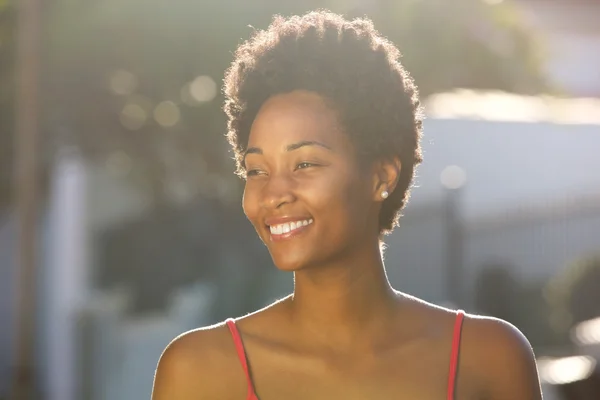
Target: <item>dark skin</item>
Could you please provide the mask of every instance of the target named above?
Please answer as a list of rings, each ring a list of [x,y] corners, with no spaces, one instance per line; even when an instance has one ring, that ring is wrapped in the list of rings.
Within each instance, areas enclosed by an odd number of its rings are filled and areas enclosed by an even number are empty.
[[[453,312],[395,291],[387,280],[381,254],[378,215],[383,199],[382,190],[393,191],[402,165],[398,159],[380,160],[367,167],[358,163],[352,143],[338,123],[335,112],[315,93],[297,91],[272,97],[264,104],[252,126],[245,163],[248,174],[243,203],[244,211],[267,246],[278,269],[294,272],[295,286],[293,294],[262,310],[237,320],[246,350],[257,395],[261,400],[376,399],[446,399],[451,345],[455,316]],[[525,337],[513,326],[500,320],[468,315],[464,321],[456,399],[541,400],[540,388],[533,353]],[[153,400],[246,399],[247,383],[227,327],[220,325],[191,331],[174,340],[162,354],[156,373],[153,394]],[[314,220],[301,233],[285,240],[274,240],[266,223],[282,217]]]

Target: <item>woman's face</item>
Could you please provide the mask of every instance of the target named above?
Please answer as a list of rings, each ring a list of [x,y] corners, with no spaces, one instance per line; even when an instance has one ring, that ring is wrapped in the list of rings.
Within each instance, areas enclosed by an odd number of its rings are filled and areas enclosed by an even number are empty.
[[[352,143],[337,123],[335,114],[316,93],[302,91],[296,91],[271,97],[260,110],[252,126],[244,162],[247,174],[243,203],[244,212],[269,250],[275,264],[279,269],[292,271],[344,258],[378,235],[377,219],[378,207],[374,207],[373,194],[374,181],[372,175],[360,170]]]

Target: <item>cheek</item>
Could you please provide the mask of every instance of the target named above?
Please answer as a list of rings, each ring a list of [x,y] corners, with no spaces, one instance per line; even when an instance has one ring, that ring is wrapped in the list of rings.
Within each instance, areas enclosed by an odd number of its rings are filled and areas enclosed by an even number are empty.
[[[311,188],[310,194],[313,199],[313,203],[328,220],[332,219],[331,223],[339,226],[343,224],[344,228],[363,224],[362,217],[367,214],[369,205],[367,199],[367,188],[360,182],[345,176],[343,177],[337,176],[336,179],[328,180],[321,185]]]
[[[254,224],[255,219],[257,218],[258,212],[258,207],[259,209],[256,193],[257,192],[246,186],[243,193],[242,202],[242,207],[245,214],[248,219]]]

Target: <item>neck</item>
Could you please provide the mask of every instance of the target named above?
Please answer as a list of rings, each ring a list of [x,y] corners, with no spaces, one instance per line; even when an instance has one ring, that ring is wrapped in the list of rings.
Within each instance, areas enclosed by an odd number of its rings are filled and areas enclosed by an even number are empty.
[[[341,346],[355,344],[362,338],[367,340],[383,330],[388,322],[397,302],[397,297],[386,276],[378,241],[361,252],[353,252],[343,259],[327,265],[322,265],[295,272],[294,279],[295,284],[294,293],[289,303],[291,316],[298,329],[316,339],[321,339],[325,342],[333,342]]]

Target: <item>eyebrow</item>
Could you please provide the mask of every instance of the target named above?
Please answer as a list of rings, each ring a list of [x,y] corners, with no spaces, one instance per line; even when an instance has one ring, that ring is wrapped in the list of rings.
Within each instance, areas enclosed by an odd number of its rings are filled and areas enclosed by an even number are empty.
[[[333,151],[331,147],[323,143],[316,141],[301,141],[296,143],[291,144],[286,147],[286,151],[290,152],[306,146],[318,146],[324,148],[328,150]],[[244,153],[244,160],[248,154],[263,154],[262,148],[254,147],[249,147]]]

